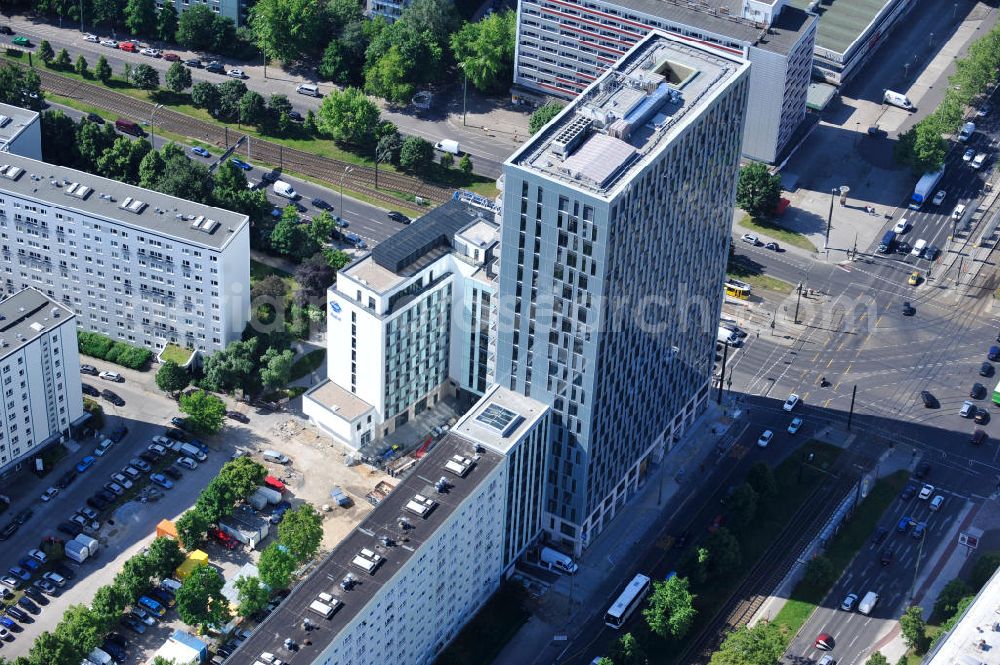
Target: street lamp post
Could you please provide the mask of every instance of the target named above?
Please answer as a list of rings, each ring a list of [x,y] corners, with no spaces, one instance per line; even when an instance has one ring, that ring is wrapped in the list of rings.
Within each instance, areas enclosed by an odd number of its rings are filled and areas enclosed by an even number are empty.
[[[353,171],[353,167],[347,166],[345,169],[341,177],[340,182],[340,219],[344,219],[344,182],[346,175]]]
[[[80,31],[84,33],[84,23],[83,4],[83,0],[80,0],[79,4],[80,20]]]
[[[151,113],[150,122],[150,144],[155,151],[155,115],[157,111],[163,107],[163,104],[156,104]]]
[[[463,76],[464,74],[463,85],[463,126],[466,126],[467,108],[467,85],[468,81],[467,72],[464,66],[462,66]]]
[[[797,286],[797,298],[796,307],[793,320],[794,324],[798,324],[798,317],[799,309],[801,298],[803,284],[800,281]]]

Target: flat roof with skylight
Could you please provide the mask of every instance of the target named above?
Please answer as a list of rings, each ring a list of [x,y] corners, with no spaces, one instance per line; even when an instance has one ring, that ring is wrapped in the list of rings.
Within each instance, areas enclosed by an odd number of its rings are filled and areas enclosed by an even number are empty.
[[[724,84],[750,65],[743,59],[689,44],[661,32],[652,32],[570,104],[551,125],[530,140],[510,158],[509,162],[592,194],[609,197],[614,190],[629,180],[629,175],[643,168],[649,157],[666,147],[669,143]]]
[[[505,454],[520,438],[523,434],[533,428],[539,419],[548,412],[548,408],[536,400],[498,385],[490,387],[476,405],[455,424],[451,431]]]
[[[17,137],[24,129],[38,118],[38,112],[7,104],[0,103],[0,146],[4,146]]]
[[[812,0],[789,0],[790,6],[805,10],[815,5],[814,11],[820,16],[815,41],[817,49],[823,49],[842,54],[866,31],[871,23],[891,0],[841,0],[831,3],[816,3]]]
[[[103,218],[134,229],[220,250],[250,221],[246,215],[194,202],[61,166],[46,163],[8,153],[0,153],[0,190],[33,200],[47,207],[79,212],[91,217]]]
[[[75,315],[71,310],[51,299],[37,289],[27,287],[0,302],[0,359],[16,351],[31,342],[44,332],[60,324],[72,319]]]

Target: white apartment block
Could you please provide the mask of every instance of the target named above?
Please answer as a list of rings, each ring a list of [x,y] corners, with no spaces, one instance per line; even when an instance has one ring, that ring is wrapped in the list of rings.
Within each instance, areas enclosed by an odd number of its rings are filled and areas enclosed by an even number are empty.
[[[495,299],[495,251],[500,237],[492,202],[453,199],[418,219],[339,272],[336,283],[328,290],[327,379],[304,394],[304,412],[323,430],[353,450],[382,439],[446,396],[461,396],[469,405],[487,389],[487,371],[490,309]]]
[[[245,0],[157,0],[156,5],[158,10],[166,2],[172,2],[176,9],[179,15],[188,9],[197,5],[202,4],[208,6],[215,14],[219,14],[233,20],[238,27],[246,24],[248,6]]]
[[[41,143],[40,116],[37,112],[18,107],[0,103],[0,153],[10,153],[27,157],[38,160],[42,160]],[[4,155],[0,154],[0,160]]]
[[[0,479],[15,472],[34,455],[53,443],[62,441],[69,437],[71,427],[80,423],[84,418],[75,317],[72,311],[45,296],[42,292],[32,288],[28,288],[0,301]]]
[[[160,350],[168,343],[209,354],[240,338],[249,317],[249,222],[246,216],[70,169],[15,155],[0,153],[0,290],[10,293],[32,286],[75,311],[80,329],[98,332],[116,340]]]
[[[552,539],[580,551],[617,514],[645,480],[650,464],[661,459],[694,421],[707,401],[723,288],[751,67],[744,58],[662,33],[650,33],[508,159],[503,168],[503,202],[496,352],[496,383],[554,407],[544,524]]]
[[[742,153],[747,157],[771,164],[779,159],[806,115],[806,98],[812,68],[817,16],[787,4],[785,0],[711,0],[697,3],[684,0],[519,0],[514,86],[565,99],[575,98],[651,30],[659,30],[689,44],[710,49],[723,57],[736,56],[752,62]]]
[[[499,586],[525,548],[539,537],[550,411],[547,406],[495,385],[430,451],[404,480],[356,527],[226,661],[235,665],[252,665],[264,652],[297,665],[369,665],[374,664],[429,665]]]

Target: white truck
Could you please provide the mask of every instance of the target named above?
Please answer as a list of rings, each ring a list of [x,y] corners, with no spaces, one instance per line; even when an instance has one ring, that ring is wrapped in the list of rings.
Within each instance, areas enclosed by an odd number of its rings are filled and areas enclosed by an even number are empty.
[[[87,548],[88,556],[93,558],[97,554],[100,548],[99,541],[92,537],[85,534],[78,534],[74,539],[79,542]]]
[[[741,346],[741,341],[738,335],[727,327],[723,326],[719,326],[717,334],[717,342],[729,345],[735,347]]]
[[[868,591],[858,605],[858,612],[865,615],[870,615],[879,599],[878,594],[872,591]]]
[[[281,180],[276,180],[273,185],[274,194],[293,200],[299,199],[299,195],[289,183]]]
[[[64,546],[64,551],[66,558],[79,563],[83,563],[90,556],[86,545],[76,540],[68,540]]]
[[[255,493],[264,496],[268,504],[276,505],[282,501],[282,494],[276,490],[263,486],[259,486]]]
[[[459,144],[457,141],[449,139],[443,139],[435,144],[435,149],[439,151],[450,153],[454,155],[460,155],[461,153]]]
[[[918,182],[911,197],[910,209],[918,210],[927,199],[932,196],[936,186],[940,181],[943,176],[944,170],[943,165],[940,171],[925,173]]]
[[[889,90],[886,90],[884,94],[884,99],[885,103],[910,111],[916,110],[914,106],[905,94],[900,93]]]
[[[540,552],[540,564],[547,569],[569,574],[575,574],[578,569],[577,564],[568,556],[562,553],[547,547],[543,547]]]
[[[207,458],[206,454],[199,448],[189,443],[184,443],[177,441],[173,441],[170,446],[173,451],[195,459],[200,462],[204,462]]]

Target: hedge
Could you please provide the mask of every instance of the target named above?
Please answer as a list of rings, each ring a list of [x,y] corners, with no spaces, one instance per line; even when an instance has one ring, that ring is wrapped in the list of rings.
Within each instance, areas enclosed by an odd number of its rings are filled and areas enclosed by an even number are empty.
[[[96,333],[84,331],[78,331],[78,347],[81,354],[101,359],[133,369],[146,369],[152,358],[152,352],[145,348],[140,348],[121,342],[116,342],[105,336]]]

